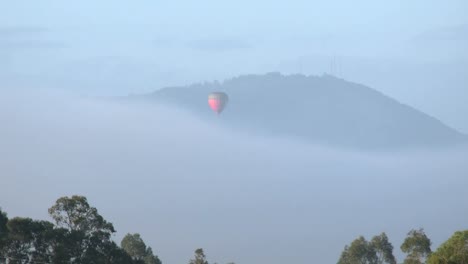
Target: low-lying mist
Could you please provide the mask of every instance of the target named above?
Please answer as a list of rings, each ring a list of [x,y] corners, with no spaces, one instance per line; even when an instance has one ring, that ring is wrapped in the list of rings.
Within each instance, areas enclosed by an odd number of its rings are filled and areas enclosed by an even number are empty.
[[[3,94],[0,100],[0,175],[1,179],[0,206],[11,216],[26,216],[50,220],[46,210],[61,196],[77,194],[84,195],[117,230],[116,242],[129,232],[138,232],[165,264],[188,262],[195,248],[204,248],[210,262],[224,263],[231,261],[244,264],[267,263],[336,263],[344,246],[360,235],[370,237],[386,231],[394,246],[398,260],[402,260],[399,247],[409,229],[423,227],[434,244],[433,249],[457,230],[467,229],[468,221],[468,174],[467,149],[381,153],[354,152],[328,148],[299,141],[253,135],[204,122],[188,112],[169,106],[118,103],[111,100],[72,97],[55,93],[42,94],[25,91],[12,94]],[[217,122],[223,122],[222,114]]]

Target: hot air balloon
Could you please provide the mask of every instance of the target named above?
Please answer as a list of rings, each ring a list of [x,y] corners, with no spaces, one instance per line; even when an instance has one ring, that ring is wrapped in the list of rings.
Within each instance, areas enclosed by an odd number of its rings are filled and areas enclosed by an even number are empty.
[[[218,114],[219,114],[223,111],[227,104],[229,99],[227,94],[223,92],[213,92],[208,95],[208,103],[211,109]]]

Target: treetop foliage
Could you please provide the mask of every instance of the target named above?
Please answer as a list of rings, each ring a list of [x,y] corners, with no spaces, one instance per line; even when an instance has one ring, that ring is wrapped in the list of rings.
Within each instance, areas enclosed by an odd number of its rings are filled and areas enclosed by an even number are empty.
[[[86,197],[77,195],[70,197],[60,197],[48,211],[55,223],[19,217],[8,219],[7,214],[0,210],[0,263],[7,262],[13,264],[34,263],[63,264],[61,263],[79,264],[161,264],[160,259],[153,255],[151,248],[147,248],[141,238],[139,242],[145,245],[145,255],[141,258],[134,258],[110,239],[111,235],[116,232],[112,224],[108,222],[99,214],[97,209],[89,205]]]

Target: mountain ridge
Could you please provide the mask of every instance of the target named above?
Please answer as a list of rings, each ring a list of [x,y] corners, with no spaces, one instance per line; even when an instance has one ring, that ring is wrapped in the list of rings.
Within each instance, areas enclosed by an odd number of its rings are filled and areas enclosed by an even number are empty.
[[[221,82],[215,81],[182,86],[166,87],[149,94],[131,97],[162,103],[174,104],[185,108],[211,121],[214,115],[208,107],[206,102],[208,93],[215,91],[225,91],[230,98],[227,108],[221,115],[224,125],[239,127],[255,132],[294,137],[329,145],[373,149],[455,145],[467,141],[467,136],[446,125],[441,121],[410,106],[404,104],[376,90],[361,84],[351,82],[329,75],[318,76],[297,74],[293,75],[285,75],[275,72],[261,75],[253,74],[239,76]]]

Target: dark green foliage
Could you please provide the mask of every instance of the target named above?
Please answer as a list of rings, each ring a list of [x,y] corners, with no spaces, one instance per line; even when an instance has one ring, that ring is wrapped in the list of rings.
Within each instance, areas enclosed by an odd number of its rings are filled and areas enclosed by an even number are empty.
[[[208,264],[208,260],[207,262],[206,257],[202,248],[198,248],[200,249],[195,250],[195,255],[193,260],[192,258],[189,262],[189,264]]]
[[[364,237],[361,236],[352,242],[350,246],[346,246],[337,264],[377,264],[377,258],[375,250],[370,242],[366,241]]]
[[[122,239],[121,244],[121,248],[127,252],[133,259],[139,260],[143,260],[146,255],[146,245],[140,236],[140,234],[128,234]]]
[[[135,259],[111,240],[111,236],[115,231],[113,225],[105,220],[98,212],[96,208],[90,206],[84,196],[72,196],[71,198],[63,197],[57,200],[56,204],[49,209],[49,213],[55,221],[56,225],[47,221],[39,221],[28,218],[18,218],[8,219],[5,213],[0,210],[0,263],[7,262],[11,264],[22,263],[83,264],[162,264],[157,256],[153,255],[151,248],[147,248],[144,244],[143,257]]]
[[[388,240],[388,236],[384,233],[381,234],[373,237],[371,241],[371,244],[375,251],[377,255],[377,263],[380,264],[396,264],[396,260],[393,254],[393,246]]]
[[[428,264],[468,264],[468,230],[463,231],[459,231],[454,233],[454,235],[441,245],[428,259]]]
[[[58,226],[66,230],[63,234],[64,236],[62,242],[66,245],[67,259],[85,263],[104,263],[107,255],[111,250],[111,236],[115,231],[113,225],[105,220],[98,212],[96,208],[90,206],[85,197],[81,196],[72,196],[71,198],[67,197],[59,198],[54,205],[49,209],[49,213]]]
[[[6,241],[3,243],[1,251],[3,256],[8,256],[13,259],[18,260],[22,260],[29,259],[35,262],[44,262],[49,263],[52,261],[53,249],[52,245],[54,240],[53,231],[53,224],[46,221],[36,221],[29,218],[21,218],[17,217],[9,220],[7,223],[8,235]]]
[[[151,247],[148,247],[146,251],[146,257],[145,255],[144,260],[145,264],[162,264],[161,260],[157,257],[159,256],[154,255]]]
[[[423,229],[417,230],[412,230],[408,233],[406,238],[401,246],[402,251],[407,254],[407,256],[404,261],[404,264],[420,264],[425,263],[426,258],[430,255],[431,251],[431,241],[426,235]]]
[[[137,261],[141,261],[147,264],[162,264],[158,257],[153,254],[151,247],[147,247],[139,234],[127,234],[121,242],[121,247],[128,255],[132,257],[133,260]]]
[[[393,254],[393,247],[385,233],[373,237],[369,243],[364,237],[361,236],[352,242],[351,245],[345,247],[337,264],[396,264],[396,260]]]
[[[74,195],[70,198],[66,197],[59,198],[56,202],[55,205],[49,208],[49,213],[59,227],[63,227],[75,231],[82,231],[86,233],[90,233],[98,231],[108,233],[110,234],[115,232],[113,225],[104,220],[104,219],[98,212],[96,208],[90,206],[87,201],[86,197]]]
[[[142,264],[141,262],[135,261],[122,249],[119,247],[113,242],[110,244],[108,244],[108,251],[106,255],[108,256],[106,260],[108,262],[106,263],[119,264],[125,264],[129,263],[138,264]]]
[[[0,249],[5,241],[6,241],[7,237],[7,226],[8,218],[6,213],[1,210],[1,207],[0,210]]]

